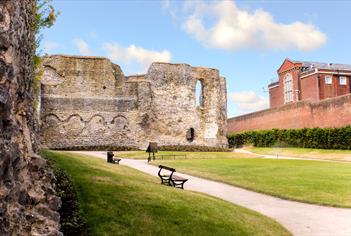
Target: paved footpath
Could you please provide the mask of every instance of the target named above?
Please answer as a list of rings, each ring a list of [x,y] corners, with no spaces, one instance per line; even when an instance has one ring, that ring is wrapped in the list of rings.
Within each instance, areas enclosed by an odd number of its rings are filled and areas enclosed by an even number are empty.
[[[351,209],[335,208],[315,205],[285,200],[278,198],[258,193],[218,182],[204,179],[184,174],[177,173],[177,175],[190,179],[185,185],[185,189],[203,193],[216,197],[258,212],[275,220],[285,227],[296,236],[351,236]],[[122,159],[121,164],[131,167],[157,177],[158,168],[149,164],[143,160]],[[106,161],[106,152],[79,152],[79,153],[105,159]]]
[[[239,149],[234,149],[234,151],[232,152],[238,153],[249,154],[255,156],[259,158],[278,159],[298,160],[307,160],[316,161],[327,162],[350,163],[351,161],[351,157],[345,157],[345,159],[343,160],[322,159],[313,158],[301,157],[296,157],[281,155],[272,155],[258,154],[242,148],[237,148]]]

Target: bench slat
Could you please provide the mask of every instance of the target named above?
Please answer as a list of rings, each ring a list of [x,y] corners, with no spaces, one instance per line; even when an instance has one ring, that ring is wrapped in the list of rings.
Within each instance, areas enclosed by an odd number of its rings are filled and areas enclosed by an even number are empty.
[[[172,180],[181,181],[187,181],[188,179],[178,176],[174,175],[172,176]]]
[[[164,169],[166,169],[170,171],[175,172],[175,169],[173,168],[161,165],[159,165],[159,168]]]

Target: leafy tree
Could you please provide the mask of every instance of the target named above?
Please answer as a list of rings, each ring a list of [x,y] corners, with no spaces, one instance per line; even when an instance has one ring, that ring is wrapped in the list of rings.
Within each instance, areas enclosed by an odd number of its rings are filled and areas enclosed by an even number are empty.
[[[33,25],[33,29],[35,33],[35,48],[34,63],[34,67],[35,75],[33,84],[35,97],[34,98],[34,111],[38,112],[39,93],[40,87],[40,80],[42,76],[41,63],[40,50],[39,52],[40,43],[43,37],[41,31],[46,28],[49,28],[53,26],[55,22],[57,17],[61,12],[56,13],[54,7],[50,4],[53,0],[36,0],[36,5],[34,10],[35,12],[35,20]]]
[[[35,16],[34,29],[36,37],[36,50],[38,50],[41,41],[43,36],[42,37],[41,31],[42,29],[49,28],[53,26],[55,22],[57,17],[60,13],[60,12],[56,13],[54,7],[50,4],[53,0],[36,0]]]

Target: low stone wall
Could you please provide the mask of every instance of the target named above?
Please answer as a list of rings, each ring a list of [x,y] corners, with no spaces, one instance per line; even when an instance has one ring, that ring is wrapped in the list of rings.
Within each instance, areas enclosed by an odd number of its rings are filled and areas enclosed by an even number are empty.
[[[234,133],[251,130],[266,130],[275,128],[286,129],[298,128],[329,127],[342,127],[351,124],[351,94],[324,100],[319,102],[303,101],[286,105],[279,107],[256,112],[228,119],[228,133]]]

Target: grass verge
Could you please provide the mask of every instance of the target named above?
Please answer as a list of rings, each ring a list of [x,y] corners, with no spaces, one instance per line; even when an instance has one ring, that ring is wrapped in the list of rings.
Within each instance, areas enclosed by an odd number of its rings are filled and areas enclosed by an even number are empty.
[[[160,185],[158,179],[124,166],[107,164],[104,160],[90,158],[76,154],[44,151],[42,155],[54,158],[57,165],[68,173],[77,191],[82,211],[87,222],[87,230],[90,235],[291,235],[283,227],[271,219],[260,214],[209,196]]]
[[[71,180],[65,171],[60,168],[56,163],[54,158],[50,155],[43,151],[44,156],[48,162],[49,165],[53,170],[55,177],[55,189],[58,195],[61,199],[62,204],[59,210],[60,218],[60,223],[61,227],[60,230],[64,235],[71,235],[80,236],[87,235],[86,227],[86,223],[83,217],[80,209],[80,205],[78,200],[77,193],[73,185]]]
[[[155,154],[156,158],[156,160],[160,160],[163,155],[163,159],[207,159],[228,158],[238,158],[255,157],[255,155],[245,154],[230,152],[191,152],[169,151],[160,151]],[[123,158],[140,159],[145,159],[145,161],[148,157],[148,153],[144,151],[128,151],[126,152],[115,152],[115,155],[117,155]]]
[[[269,155],[277,155],[297,157],[307,158],[322,159],[328,160],[345,161],[351,161],[351,150],[342,150],[326,149],[322,149],[300,148],[272,148],[250,147],[245,147],[245,149],[258,154]]]
[[[286,199],[310,203],[340,207],[351,207],[351,164],[347,163],[309,161],[297,160],[283,160],[252,158],[233,158],[231,159],[179,160],[169,160],[152,162],[156,165],[161,163],[168,166],[174,167],[178,171],[206,178],[223,182]]]

